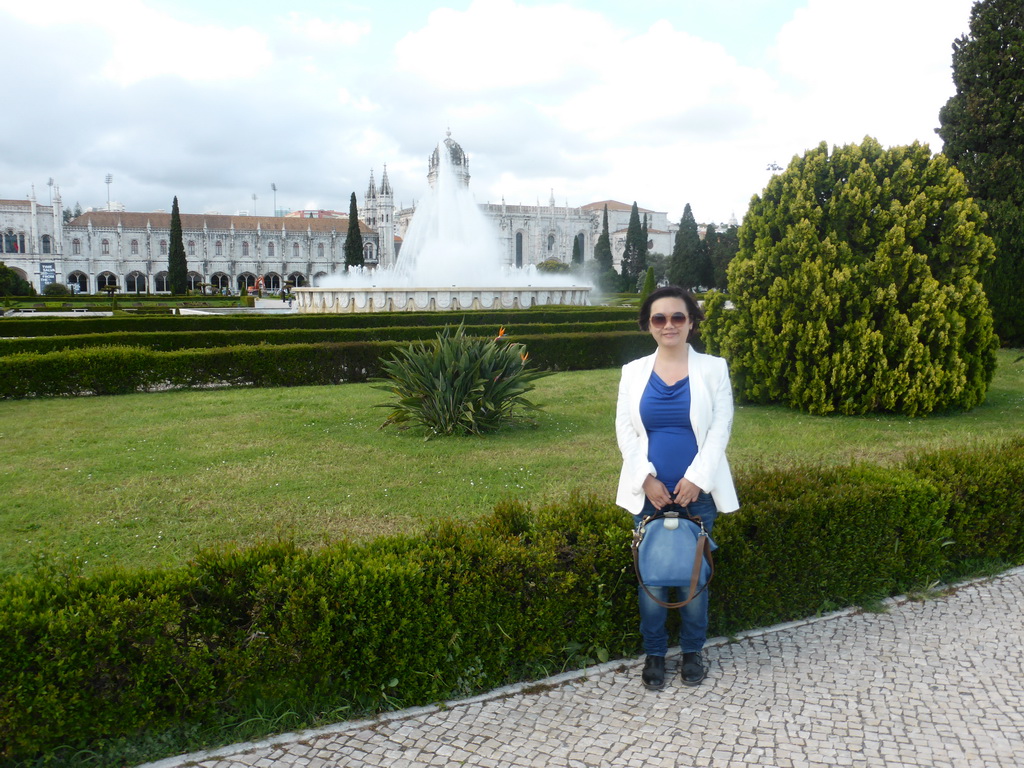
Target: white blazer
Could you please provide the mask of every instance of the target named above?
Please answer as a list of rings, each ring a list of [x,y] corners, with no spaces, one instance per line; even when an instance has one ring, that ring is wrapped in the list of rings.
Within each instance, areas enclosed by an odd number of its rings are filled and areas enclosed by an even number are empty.
[[[725,451],[730,437],[734,411],[732,390],[726,361],[722,358],[699,353],[687,344],[690,399],[690,418],[698,446],[697,455],[684,474],[685,478],[711,495],[719,512],[724,513],[738,510],[739,503]],[[642,485],[648,474],[657,477],[655,466],[648,460],[648,437],[640,416],[640,401],[654,367],[657,351],[652,355],[635,360],[623,366],[619,387],[616,417],[616,435],[623,463],[615,502],[633,514],[639,514],[644,504],[645,496]]]

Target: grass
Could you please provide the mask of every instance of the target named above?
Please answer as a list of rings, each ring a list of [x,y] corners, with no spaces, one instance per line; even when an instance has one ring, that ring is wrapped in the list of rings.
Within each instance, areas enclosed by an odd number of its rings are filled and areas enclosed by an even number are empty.
[[[613,426],[618,370],[564,372],[541,379],[531,399],[543,407],[537,428],[515,427],[484,438],[445,438],[424,442],[419,434],[379,429],[388,395],[367,385],[273,389],[245,389],[0,402],[0,575],[29,570],[41,558],[75,562],[87,571],[102,566],[144,567],[180,565],[199,548],[285,536],[309,547],[340,538],[362,538],[399,531],[413,531],[442,516],[467,519],[486,511],[502,498],[556,499],[577,488],[611,499],[620,467]],[[990,443],[1024,432],[1024,364],[1020,350],[1001,350],[997,374],[984,405],[972,411],[911,419],[895,416],[815,417],[778,407],[738,407],[729,453],[734,470],[805,463],[898,462],[908,453],[970,443]]]

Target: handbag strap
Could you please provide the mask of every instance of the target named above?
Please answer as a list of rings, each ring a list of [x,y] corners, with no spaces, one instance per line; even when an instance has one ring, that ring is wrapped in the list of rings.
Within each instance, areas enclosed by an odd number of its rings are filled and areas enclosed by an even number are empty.
[[[634,532],[631,546],[633,557],[634,569],[639,583],[646,593],[656,604],[669,609],[682,608],[707,589],[714,575],[714,565],[708,535],[700,518],[692,516],[687,513],[678,515],[679,519],[689,520],[700,527],[690,582],[689,593],[686,599],[680,602],[665,602],[656,597],[644,582],[640,572],[639,559],[639,547],[645,535],[645,527],[649,522],[666,517],[665,508],[643,518],[640,524]],[[706,582],[698,590],[696,586],[699,580],[703,560],[707,560],[710,570]]]

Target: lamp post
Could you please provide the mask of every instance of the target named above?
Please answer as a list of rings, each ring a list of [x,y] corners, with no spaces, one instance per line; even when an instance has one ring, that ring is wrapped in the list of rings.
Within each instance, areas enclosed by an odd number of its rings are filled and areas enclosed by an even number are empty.
[[[108,197],[107,202],[107,211],[110,211],[110,186],[113,179],[112,174],[108,173],[105,178],[105,182],[108,188],[107,197]]]
[[[256,210],[256,202],[258,198],[256,194],[254,193],[252,194],[253,206],[253,214],[254,218],[257,215]]]
[[[278,216],[278,211],[276,203],[276,192],[277,190],[276,183],[271,183],[271,188],[273,192],[273,199],[274,205],[273,212],[273,216]]]

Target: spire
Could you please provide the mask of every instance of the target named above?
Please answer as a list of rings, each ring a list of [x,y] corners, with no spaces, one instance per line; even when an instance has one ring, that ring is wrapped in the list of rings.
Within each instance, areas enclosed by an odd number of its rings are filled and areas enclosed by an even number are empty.
[[[389,181],[388,177],[386,163],[384,166],[380,192],[382,195],[386,195],[388,196],[392,195],[392,190]]]
[[[369,184],[366,195],[367,199],[372,199],[376,197],[377,193],[374,177],[373,170],[371,169]]]

